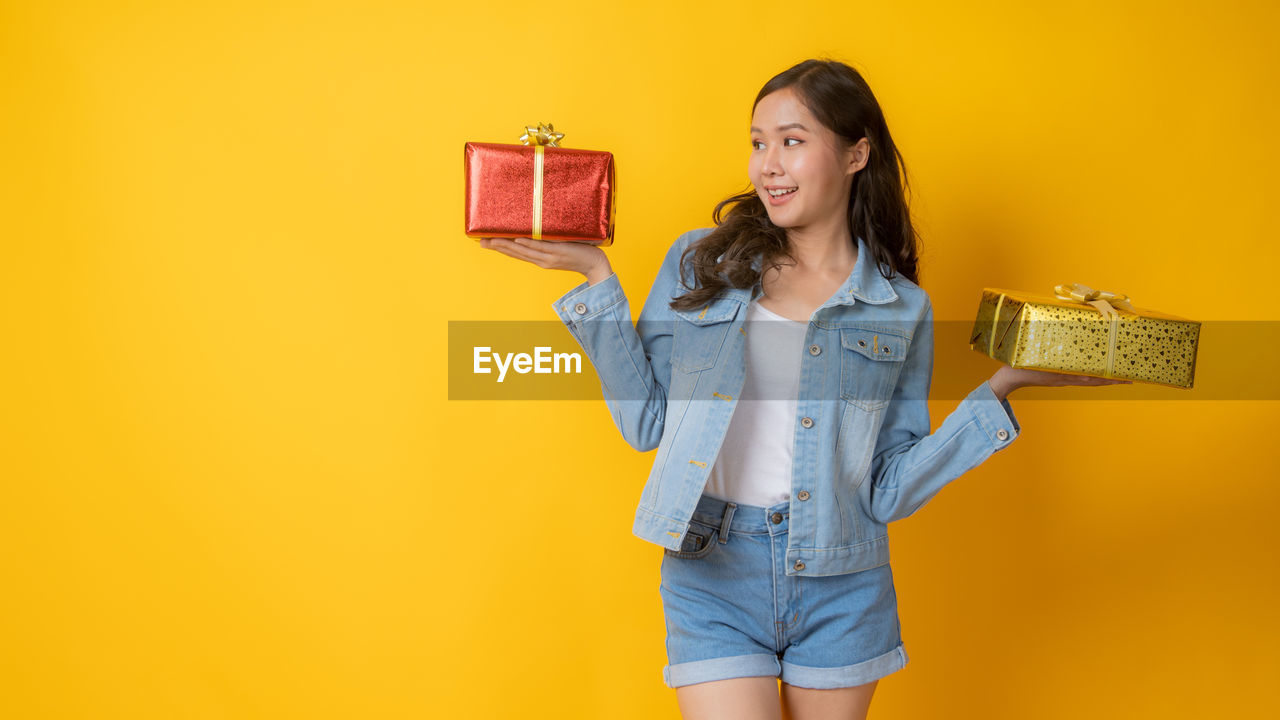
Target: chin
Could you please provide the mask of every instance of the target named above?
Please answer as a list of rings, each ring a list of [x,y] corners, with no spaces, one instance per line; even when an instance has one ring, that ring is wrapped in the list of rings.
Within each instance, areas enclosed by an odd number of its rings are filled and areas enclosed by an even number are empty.
[[[785,217],[781,218],[772,212],[768,212],[769,220],[776,226],[780,228],[790,228],[797,227],[798,223],[791,219]]]

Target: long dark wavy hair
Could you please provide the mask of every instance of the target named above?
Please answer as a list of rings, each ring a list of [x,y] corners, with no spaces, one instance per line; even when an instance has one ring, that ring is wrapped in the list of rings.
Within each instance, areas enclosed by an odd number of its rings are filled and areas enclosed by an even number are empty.
[[[848,64],[834,60],[808,59],[771,78],[758,93],[751,112],[766,95],[791,87],[805,107],[825,126],[850,146],[865,137],[871,145],[867,164],[854,175],[848,206],[848,226],[856,249],[857,238],[862,237],[875,262],[887,265],[893,273],[901,274],[918,285],[918,235],[912,223],[909,209],[905,162],[893,142],[881,108],[864,78]],[[700,308],[727,287],[752,288],[766,270],[786,264],[784,259],[794,262],[786,232],[771,221],[763,202],[752,186],[746,191],[719,201],[712,214],[716,229],[685,249],[680,261],[680,280],[689,291],[671,301],[670,308],[681,310]],[[686,278],[686,257],[692,253],[693,285]],[[757,257],[762,259],[759,271],[752,264]],[[721,222],[721,214],[725,206],[732,206]]]

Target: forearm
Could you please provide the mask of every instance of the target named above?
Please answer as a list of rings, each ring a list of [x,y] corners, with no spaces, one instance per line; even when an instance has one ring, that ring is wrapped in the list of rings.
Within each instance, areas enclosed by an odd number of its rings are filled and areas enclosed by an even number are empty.
[[[916,429],[908,433],[896,428],[887,433],[894,439],[873,459],[871,474],[875,481],[872,490],[872,514],[882,522],[887,523],[909,516],[922,506],[946,485],[983,462],[993,454],[1006,447],[1020,434],[1020,426],[1006,402],[993,396],[988,382],[984,382],[967,395],[935,432],[928,433],[929,426],[926,403],[917,399],[894,409],[895,416],[907,418],[902,426]]]
[[[604,397],[617,426],[629,444],[642,451],[657,447],[661,438],[666,406],[666,390],[653,370],[642,339],[630,319],[629,305],[616,276],[611,272],[594,287],[584,283],[568,292],[553,304],[553,308],[590,360],[600,379]]]

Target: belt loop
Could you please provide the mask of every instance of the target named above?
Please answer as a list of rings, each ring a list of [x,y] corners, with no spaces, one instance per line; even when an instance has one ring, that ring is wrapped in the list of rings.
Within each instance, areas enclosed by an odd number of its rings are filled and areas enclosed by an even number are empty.
[[[728,542],[728,535],[732,517],[737,506],[735,502],[727,502],[725,511],[719,533],[719,542],[723,544]]]

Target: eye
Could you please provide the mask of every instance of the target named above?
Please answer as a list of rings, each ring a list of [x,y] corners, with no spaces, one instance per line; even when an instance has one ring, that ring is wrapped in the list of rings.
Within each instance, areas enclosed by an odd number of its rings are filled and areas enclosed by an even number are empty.
[[[793,137],[789,137],[784,140],[784,146],[787,141],[795,140],[798,143],[803,143],[804,141],[798,138]],[[757,149],[756,146],[762,144],[762,141],[752,140],[751,145],[753,149]]]

